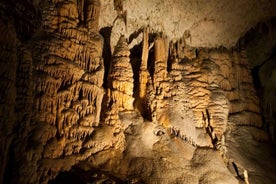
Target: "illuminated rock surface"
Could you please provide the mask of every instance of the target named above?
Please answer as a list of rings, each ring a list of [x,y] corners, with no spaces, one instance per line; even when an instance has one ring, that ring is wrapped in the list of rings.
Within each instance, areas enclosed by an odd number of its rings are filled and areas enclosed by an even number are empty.
[[[0,41],[2,48],[0,52],[0,102],[0,157],[0,183],[155,183],[220,184],[257,183],[271,184],[276,182],[275,127],[275,42],[275,20],[274,1],[211,1],[207,3],[200,1],[185,1],[83,0],[18,1],[0,2]],[[265,19],[267,22],[257,24]]]

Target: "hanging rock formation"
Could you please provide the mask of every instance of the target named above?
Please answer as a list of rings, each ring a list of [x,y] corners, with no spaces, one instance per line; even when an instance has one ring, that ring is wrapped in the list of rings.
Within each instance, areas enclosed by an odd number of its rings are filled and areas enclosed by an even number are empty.
[[[136,99],[138,105],[137,106],[141,113],[145,118],[149,119],[153,118],[151,116],[150,101],[146,101],[150,99],[146,97],[148,96],[152,93],[151,92],[149,89],[151,84],[151,78],[150,74],[148,70],[148,65],[149,45],[149,37],[148,28],[144,28],[143,33],[142,51],[141,62],[139,72],[139,95]]]
[[[103,84],[104,68],[102,56],[103,43],[103,39],[97,31],[100,3],[99,1],[87,1],[78,3],[85,3],[86,9],[79,9],[77,8],[84,5],[79,5],[74,1],[62,1],[58,2],[49,2],[47,9],[42,14],[42,19],[44,30],[38,31],[29,43],[21,48],[18,55],[19,60],[17,81],[18,85],[17,98],[17,110],[24,113],[18,115],[17,121],[21,123],[20,127],[21,131],[18,138],[15,141],[15,154],[19,152],[23,153],[16,159],[18,160],[15,164],[19,168],[14,170],[14,177],[10,180],[15,183],[46,183],[60,172],[68,170],[77,163],[87,158],[92,154],[113,144],[111,140],[98,145],[97,138],[92,135],[95,129],[99,125],[102,100],[104,93],[102,86]],[[79,14],[83,15],[85,19],[79,19]],[[25,139],[25,144],[21,144]],[[89,139],[93,139],[92,143]]]
[[[221,37],[220,30],[201,41],[202,35],[196,37],[199,28],[203,26],[206,35],[214,29],[213,23],[223,25],[228,17],[220,11],[214,16],[214,12],[226,2],[216,2],[215,8],[192,1],[183,2],[161,1],[81,0],[20,1],[0,2],[0,66],[0,102],[0,183],[59,183],[60,179],[75,176],[80,179],[75,183],[191,183],[223,183],[227,184],[250,183],[275,183],[276,158],[268,135],[269,125],[273,126],[273,112],[269,112],[272,119],[266,119],[262,110],[272,109],[272,102],[261,103],[257,95],[250,69],[250,54],[242,44],[232,49],[191,47],[195,46],[217,45],[232,46],[236,39],[216,41]],[[268,88],[273,82],[264,82],[268,76],[275,76],[273,72],[266,75],[262,74],[260,80],[266,86],[264,93],[273,99],[273,90],[270,94]],[[168,7],[171,14],[159,23],[153,16],[159,15],[147,6],[168,16]],[[193,14],[201,17],[187,25],[191,30],[184,29],[182,19],[185,23]],[[259,67],[263,70],[272,67],[272,59]],[[144,16],[151,14],[142,25],[135,12],[144,20]],[[187,11],[187,7],[193,7],[188,17],[184,20]],[[245,1],[244,5],[238,2],[237,6],[242,7],[253,3]],[[234,5],[230,3],[226,8],[232,10]],[[250,24],[241,26],[240,33]],[[232,29],[225,39],[234,34]],[[238,19],[236,14],[230,21]],[[249,23],[254,22],[255,18],[250,18]],[[22,15],[26,11],[26,20]],[[261,4],[255,2],[254,7]],[[106,12],[111,12],[107,17]],[[171,22],[167,18],[175,20]]]
[[[165,118],[160,116],[165,113],[168,103],[167,105],[167,100],[164,99],[170,97],[169,91],[170,89],[170,84],[168,83],[167,68],[167,50],[165,40],[166,39],[158,36],[155,40],[154,43],[154,62],[153,83],[153,88],[155,95],[155,97],[152,103],[153,104],[152,117],[153,120],[163,121],[159,118]]]

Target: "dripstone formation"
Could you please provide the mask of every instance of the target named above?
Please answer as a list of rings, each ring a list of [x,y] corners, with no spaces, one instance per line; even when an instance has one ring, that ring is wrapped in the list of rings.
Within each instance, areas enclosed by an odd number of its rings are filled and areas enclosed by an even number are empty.
[[[23,121],[26,125],[21,128],[28,128],[26,134],[30,135],[27,141],[30,145],[21,145],[18,141],[18,149],[22,149],[23,154],[21,156],[24,164],[20,164],[18,171],[14,173],[20,177],[13,177],[16,182],[23,183],[46,182],[57,175],[60,171],[68,169],[77,162],[85,158],[89,155],[89,151],[84,149],[84,140],[90,136],[99,123],[101,108],[101,104],[104,92],[102,86],[104,69],[102,55],[102,47],[103,38],[95,31],[89,28],[97,26],[99,3],[95,1],[89,2],[87,12],[78,12],[78,5],[75,1],[57,2],[50,2],[46,10],[42,14],[43,30],[37,32],[33,37],[28,44],[24,45],[19,56],[20,63],[24,64],[25,66],[20,67],[18,73],[25,76],[29,76],[29,78],[20,78],[18,84],[32,88],[32,90],[22,90],[28,92],[32,94],[32,101],[25,99],[32,107],[28,113],[29,119],[22,118],[17,121]],[[79,18],[79,14],[85,14],[85,22]],[[20,87],[18,92],[22,91]],[[19,136],[28,136],[22,134]]]
[[[181,38],[170,40],[164,32],[157,32],[146,25],[130,36],[125,35],[127,26],[127,11],[123,9],[123,1],[114,1],[119,15],[113,19],[114,29],[110,28],[109,36],[119,34],[115,22],[124,20],[125,27],[115,45],[111,45],[116,38],[105,38],[99,32],[99,20],[102,6],[100,0],[52,0],[39,3],[38,7],[28,1],[28,5],[38,8],[33,15],[39,14],[39,25],[28,28],[17,28],[6,8],[12,4],[0,2],[0,34],[0,41],[2,48],[0,52],[0,102],[0,144],[0,183],[57,183],[64,173],[78,176],[79,182],[92,183],[213,183],[237,184],[242,183],[276,183],[275,170],[275,161],[269,135],[266,131],[262,115],[261,105],[254,86],[247,54],[244,48],[227,49],[223,48],[197,48],[189,46],[186,39],[188,33]],[[134,46],[130,42],[141,37],[139,44]],[[104,56],[103,53],[110,53],[110,57]]]

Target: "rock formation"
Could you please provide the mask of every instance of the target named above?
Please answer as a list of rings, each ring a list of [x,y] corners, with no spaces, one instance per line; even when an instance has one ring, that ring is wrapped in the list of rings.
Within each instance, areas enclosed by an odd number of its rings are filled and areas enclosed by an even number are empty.
[[[90,136],[99,123],[103,91],[102,87],[104,70],[103,61],[101,56],[102,50],[102,37],[90,27],[97,26],[92,19],[98,19],[98,13],[91,13],[92,9],[96,9],[94,2],[87,2],[88,7],[87,12],[83,12],[86,16],[87,26],[79,25],[77,4],[73,1],[65,1],[67,2],[49,3],[47,15],[42,14],[45,30],[39,31],[32,39],[29,44],[24,47],[19,57],[21,65],[25,64],[19,72],[20,75],[29,76],[29,78],[19,78],[18,84],[28,88],[31,84],[33,91],[19,88],[19,92],[24,91],[23,98],[27,98],[32,95],[34,101],[23,99],[32,106],[27,117],[30,122],[25,124],[29,126],[28,134],[33,135],[28,138],[29,145],[20,149],[26,150],[22,156],[22,160],[28,159],[20,166],[17,173],[19,177],[14,178],[15,181],[21,183],[33,183],[39,181],[45,183],[50,179],[56,176],[58,172],[70,167],[80,159],[87,157],[89,151],[82,150],[82,154],[78,156],[80,150],[84,148],[84,140]],[[59,164],[53,165],[55,162],[59,162]],[[20,122],[26,117],[18,120]],[[32,66],[32,70],[28,69]]]
[[[224,44],[219,48],[205,48],[208,41],[200,41],[203,35],[196,37],[195,27],[210,25],[212,12],[188,30],[184,29],[183,22],[171,22],[180,26],[173,31],[168,27],[171,23],[159,24],[154,17],[149,17],[142,26],[130,6],[134,4],[137,11],[151,5],[161,8],[165,5],[171,7],[173,20],[181,18],[184,14],[174,11],[177,5],[192,7],[185,3],[173,2],[141,1],[146,4],[140,7],[134,1],[76,0],[26,1],[25,3],[16,0],[9,2],[0,2],[0,43],[2,48],[0,52],[0,102],[0,157],[0,183],[58,183],[69,176],[76,176],[80,182],[89,183],[224,183],[234,184],[243,183],[275,183],[276,158],[273,150],[275,142],[275,124],[273,86],[274,76],[273,54],[266,62],[258,65],[261,89],[256,83],[254,72],[256,68],[252,67],[252,55],[250,42],[245,40],[243,44],[237,43],[236,47],[232,47],[236,39],[229,41],[217,41],[214,35],[210,35],[213,41],[210,45]],[[109,26],[108,21],[113,11],[117,11]],[[243,31],[249,25],[243,25],[237,34]],[[222,14],[222,26],[227,15]],[[268,33],[272,33],[275,28],[274,23]],[[145,15],[149,14],[150,8],[145,8]],[[216,9],[225,3],[217,2]],[[111,5],[114,9],[106,16]],[[22,15],[27,9],[26,20]],[[111,58],[103,55],[110,52]],[[204,31],[213,29],[207,26]],[[197,41],[191,44],[195,36]],[[250,18],[249,23],[255,22]],[[168,11],[164,9],[165,16]],[[258,14],[259,18],[265,16]],[[217,13],[214,22],[218,18]]]
[[[148,28],[144,28],[143,35],[142,51],[141,62],[139,72],[139,86],[138,91],[139,89],[139,95],[137,98],[138,103],[139,105],[137,106],[143,116],[149,119],[153,118],[151,116],[150,104],[147,100],[151,99],[146,97],[150,95],[151,95],[151,90],[149,90],[151,86],[151,79],[150,74],[148,70],[148,65],[149,45],[149,37]]]
[[[67,170],[78,162],[85,159],[98,149],[97,142],[89,143],[90,138],[95,129],[99,124],[102,100],[104,93],[102,86],[103,82],[104,70],[102,55],[103,39],[97,31],[97,23],[99,16],[99,1],[89,1],[85,2],[86,9],[81,10],[86,22],[83,25],[78,15],[78,6],[75,1],[68,1],[64,2],[50,2],[47,6],[47,12],[42,13],[42,18],[44,30],[38,31],[28,44],[21,47],[18,51],[18,62],[17,78],[12,80],[18,85],[17,90],[16,110],[19,112],[16,120],[19,124],[20,133],[14,144],[16,146],[14,154],[21,152],[22,153],[16,160],[15,165],[19,166],[14,171],[14,177],[10,180],[15,183],[47,183],[49,179],[54,178],[60,171]],[[8,97],[13,97],[15,103],[15,95],[11,96],[11,91]],[[16,54],[13,60],[16,60]]]
[[[1,46],[0,59],[1,70],[0,71],[0,82],[1,86],[0,91],[1,96],[0,111],[0,135],[1,133],[0,144],[2,145],[0,149],[0,162],[1,166],[0,171],[0,182],[4,181],[3,180],[4,174],[7,167],[8,161],[10,159],[9,152],[10,147],[12,144],[13,137],[15,136],[14,131],[16,124],[16,118],[15,113],[16,103],[16,69],[18,64],[17,61],[17,47],[19,46],[19,42],[16,37],[15,30],[12,23],[5,23],[8,21],[8,17],[3,14],[1,5],[0,31],[1,35],[6,35],[5,36],[1,36],[0,41]],[[28,70],[28,68],[25,69]],[[25,104],[22,105],[25,106]]]
[[[128,45],[124,36],[121,36],[115,48],[114,53],[110,67],[108,78],[108,92],[107,109],[109,109],[107,112],[108,114],[105,120],[110,122],[107,124],[115,124],[109,121],[116,121],[120,120],[118,116],[120,111],[129,111],[133,110],[133,100],[134,102],[133,94],[134,82],[133,75],[133,71],[130,62],[130,57],[129,59],[130,52],[128,48]]]
[[[104,7],[101,12],[100,22],[99,20],[100,27],[112,26],[114,20],[118,15],[118,9],[114,7],[114,2],[121,2],[121,6],[125,12],[127,10],[127,34],[124,36],[129,37],[133,33],[142,27],[148,26],[155,32],[164,32],[168,36],[169,40],[182,37],[185,31],[186,33],[185,40],[190,46],[197,47],[206,47],[213,48],[221,46],[230,48],[236,44],[240,37],[246,33],[252,26],[265,19],[276,15],[275,10],[276,5],[275,1],[266,0],[257,2],[246,0],[241,1],[239,0],[228,1],[196,2],[189,0],[185,1],[175,0],[164,1],[160,2],[160,0],[139,0],[141,1],[131,0],[126,1],[120,0],[111,1],[107,0],[102,0],[102,6]],[[118,33],[117,40],[120,36]]]

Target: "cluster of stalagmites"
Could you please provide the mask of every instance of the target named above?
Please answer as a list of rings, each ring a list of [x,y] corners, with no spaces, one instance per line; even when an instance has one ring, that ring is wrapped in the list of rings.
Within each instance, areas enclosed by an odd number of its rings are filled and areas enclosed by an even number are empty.
[[[245,53],[232,52],[220,50],[197,50],[186,46],[183,39],[168,44],[163,34],[157,35],[153,43],[154,58],[152,62],[149,58],[149,36],[148,29],[144,28],[141,62],[139,70],[138,93],[134,96],[134,74],[130,61],[130,52],[126,38],[122,35],[115,47],[109,70],[106,93],[103,87],[104,65],[102,57],[103,39],[97,31],[100,4],[98,0],[84,0],[72,1],[54,0],[49,2],[42,14],[43,30],[37,32],[29,43],[20,47],[18,54],[17,77],[4,69],[14,68],[16,57],[13,53],[16,45],[10,45],[4,40],[0,40],[7,47],[1,54],[1,65],[5,65],[0,76],[8,80],[1,80],[1,93],[4,98],[1,104],[14,106],[16,100],[16,110],[20,112],[15,120],[11,119],[14,112],[0,109],[1,117],[8,121],[14,121],[20,124],[20,134],[14,143],[16,152],[23,152],[17,159],[18,169],[14,173],[13,183],[46,183],[60,172],[67,170],[80,161],[87,159],[91,160],[90,156],[110,148],[124,149],[124,135],[120,134],[122,124],[119,114],[123,112],[133,112],[136,107],[144,118],[161,125],[168,129],[171,135],[178,137],[196,147],[216,147],[226,152],[224,135],[228,126],[249,126],[258,127],[262,126],[259,106],[247,65],[247,61]],[[17,84],[17,98],[13,95],[5,95],[13,91]],[[7,129],[2,126],[0,130],[8,130],[7,137],[12,128]],[[2,149],[2,155],[7,155],[7,149]],[[149,71],[148,65],[153,65],[153,72]],[[20,145],[20,140],[26,143],[26,145]],[[7,39],[15,39],[11,34]],[[101,120],[103,122],[102,127],[98,127]],[[1,32],[6,30],[0,27]],[[5,58],[10,61],[6,63]],[[2,145],[7,144],[2,141]]]
[[[222,49],[214,50],[203,49],[199,50],[192,48],[186,47],[184,42],[180,40],[175,43],[171,42],[168,48],[164,38],[158,36],[154,42],[154,62],[154,70],[151,76],[147,68],[148,40],[148,33],[145,29],[141,64],[139,74],[139,97],[143,112],[146,118],[150,118],[151,120],[168,128],[172,136],[178,137],[196,147],[208,147],[220,150],[224,160],[228,162],[225,138],[227,132],[227,128],[243,126],[262,128],[262,123],[259,106],[259,102],[254,89],[252,80],[245,53],[234,51],[230,52]],[[170,54],[166,54],[168,49]]]
[[[193,112],[192,119],[196,128],[202,128],[207,131],[211,125],[211,133],[213,138],[220,140],[220,137],[224,134],[228,123],[232,123],[237,126],[241,125],[258,127],[262,126],[258,99],[255,93],[249,69],[247,68],[246,59],[243,52],[240,54],[234,51],[230,54],[229,51],[214,51],[202,50],[198,51],[194,50],[194,54],[185,55],[184,58],[177,58],[178,55],[172,43],[171,54],[169,55],[173,56],[171,64],[171,72],[170,72],[173,82],[176,87],[173,87],[172,94],[173,98],[180,100],[184,93],[189,100],[188,107]],[[178,49],[181,48],[179,41],[177,44]]]
[[[92,154],[108,148],[117,140],[104,141],[96,139],[98,135],[92,134],[99,124],[103,94],[104,96],[103,84],[104,68],[102,56],[103,43],[103,39],[98,32],[98,22],[100,7],[100,2],[97,0],[88,1],[84,0],[77,1],[49,1],[42,11],[42,15],[43,29],[37,32],[27,44],[23,44],[18,50],[17,59],[18,59],[17,72],[13,79],[7,80],[15,83],[10,87],[17,87],[17,98],[12,100],[16,101],[17,117],[16,121],[19,127],[19,136],[14,139],[14,153],[17,156],[14,165],[13,177],[5,179],[13,183],[46,183],[57,175],[61,171],[69,170],[75,164],[87,158]],[[14,59],[3,60],[3,63],[8,63],[15,64],[16,56],[10,54]],[[9,65],[7,68],[12,69],[17,68]],[[8,97],[16,96],[9,92]],[[11,45],[10,50],[16,47]],[[5,127],[0,130],[7,130]],[[8,70],[3,72],[8,74]],[[8,102],[13,106],[13,102]],[[13,41],[9,43],[18,43]],[[1,112],[5,109],[1,108]]]
[[[168,127],[179,130],[179,135],[185,137],[196,145],[213,147],[221,138],[225,131],[228,124],[240,125],[258,127],[262,126],[258,99],[255,93],[246,58],[243,52],[239,53],[235,51],[232,52],[220,50],[197,50],[193,48],[185,47],[184,41],[180,40],[174,43],[166,44],[165,39],[159,36],[154,40],[154,70],[152,76],[147,69],[148,52],[148,34],[145,28],[144,35],[143,47],[139,77],[139,97],[142,104],[142,111],[150,119]]]
[[[153,60],[154,70],[151,76],[148,68],[149,46],[149,36],[148,29],[145,27],[143,35],[142,53],[141,62],[139,73],[139,85],[138,108],[140,108],[141,113],[144,114],[144,117],[154,122],[161,119],[166,119],[167,115],[165,112],[167,110],[168,102],[164,99],[170,97],[170,85],[168,80],[167,71],[167,59],[166,42],[164,36],[161,34],[156,37],[154,41],[154,62]]]
[[[143,49],[139,74],[139,97],[140,109],[145,118],[149,118],[153,122],[168,128],[172,136],[178,137],[196,147],[215,147],[226,153],[224,135],[227,125],[232,124],[236,126],[243,125],[261,127],[261,122],[259,112],[258,103],[246,63],[246,58],[234,52],[201,50],[198,52],[191,48],[186,48],[183,42],[170,43],[170,49],[162,35],[156,37],[154,43],[154,61],[148,61],[149,52],[148,33],[146,28],[144,32]],[[80,160],[86,159],[93,153],[100,151],[109,144],[113,142],[112,140],[97,143],[96,138],[92,136],[89,141],[85,141],[99,124],[103,93],[102,85],[103,81],[103,62],[101,57],[102,41],[98,34],[87,32],[87,37],[81,36],[76,39],[68,39],[68,30],[65,27],[58,37],[52,35],[52,42],[44,41],[35,42],[36,46],[32,53],[31,59],[27,50],[22,53],[22,60],[28,62],[32,59],[34,64],[34,90],[35,96],[34,105],[35,113],[32,121],[40,125],[34,125],[34,132],[33,141],[39,141],[43,147],[35,148],[34,152],[29,151],[28,160],[43,160],[41,165],[36,169],[41,176],[35,176],[34,180],[38,177],[46,181],[61,171],[69,168]],[[110,134],[119,133],[121,128],[120,112],[133,111],[133,92],[134,88],[133,69],[130,63],[130,53],[126,39],[123,35],[115,47],[108,75],[108,85],[103,123],[116,127]],[[151,75],[148,70],[148,62],[154,62],[154,69]],[[58,168],[53,168],[52,162],[55,158],[59,160]],[[85,34],[85,27],[81,27],[79,32],[75,30],[76,35]],[[63,49],[72,50],[68,55]],[[87,152],[80,153],[85,147]],[[67,166],[68,159],[72,162]],[[85,48],[81,43],[86,43]],[[54,45],[59,45],[57,50]],[[61,41],[60,37],[66,39]],[[84,42],[81,38],[85,38]]]

